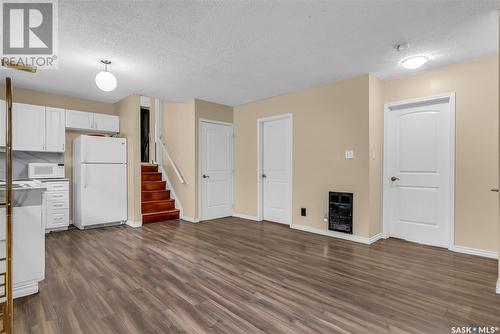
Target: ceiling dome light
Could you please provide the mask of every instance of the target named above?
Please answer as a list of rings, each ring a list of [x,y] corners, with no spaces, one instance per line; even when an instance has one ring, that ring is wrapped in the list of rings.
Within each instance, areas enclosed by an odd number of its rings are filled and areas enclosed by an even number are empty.
[[[414,56],[404,59],[401,63],[402,66],[407,69],[414,70],[412,69],[417,69],[424,65],[429,59],[427,56],[418,55],[420,56]]]
[[[111,64],[111,61],[107,60],[101,60],[101,63],[103,63],[105,67],[104,71],[99,72],[96,76],[95,79],[96,84],[98,88],[106,92],[108,92],[112,91],[116,88],[117,84],[117,80],[113,74],[107,71],[107,65]]]

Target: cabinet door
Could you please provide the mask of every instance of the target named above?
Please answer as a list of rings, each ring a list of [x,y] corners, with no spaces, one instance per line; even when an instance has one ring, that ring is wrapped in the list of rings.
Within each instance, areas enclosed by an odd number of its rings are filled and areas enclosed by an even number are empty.
[[[99,131],[112,132],[118,133],[119,131],[119,117],[114,115],[102,114],[94,113],[94,129]]]
[[[46,107],[46,151],[51,152],[65,152],[65,109]]]
[[[33,105],[17,103],[13,103],[13,149],[20,151],[45,151],[45,107]]]
[[[89,112],[78,111],[70,110],[66,110],[66,128],[70,129],[81,130],[93,130],[93,113]]]
[[[0,147],[4,147],[5,145],[5,126],[6,108],[6,104],[4,100],[0,100]]]

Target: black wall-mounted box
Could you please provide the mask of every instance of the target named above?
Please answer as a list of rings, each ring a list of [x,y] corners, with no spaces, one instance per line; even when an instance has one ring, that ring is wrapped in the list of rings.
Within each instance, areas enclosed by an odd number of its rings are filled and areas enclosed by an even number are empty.
[[[353,193],[335,192],[329,192],[329,230],[346,233],[352,234],[353,232],[352,225],[353,227]]]

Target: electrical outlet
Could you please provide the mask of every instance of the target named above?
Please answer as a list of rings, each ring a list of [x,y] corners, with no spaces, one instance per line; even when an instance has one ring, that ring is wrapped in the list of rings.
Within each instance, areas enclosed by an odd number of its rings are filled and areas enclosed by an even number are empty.
[[[354,157],[354,152],[351,148],[351,150],[346,150],[345,153],[345,159],[353,159]]]
[[[306,208],[301,208],[301,216],[305,217],[306,215]]]

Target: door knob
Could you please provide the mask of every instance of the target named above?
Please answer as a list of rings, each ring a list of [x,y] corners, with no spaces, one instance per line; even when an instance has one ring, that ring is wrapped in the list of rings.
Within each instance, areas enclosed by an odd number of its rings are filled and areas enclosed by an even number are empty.
[[[392,176],[391,179],[392,182],[400,180],[398,177]]]
[[[202,177],[203,178],[205,179],[210,177],[210,176],[203,174]]]
[[[262,174],[262,178],[266,178],[268,176],[266,174]]]
[[[499,189],[490,189],[490,191],[495,192],[499,192]]]

